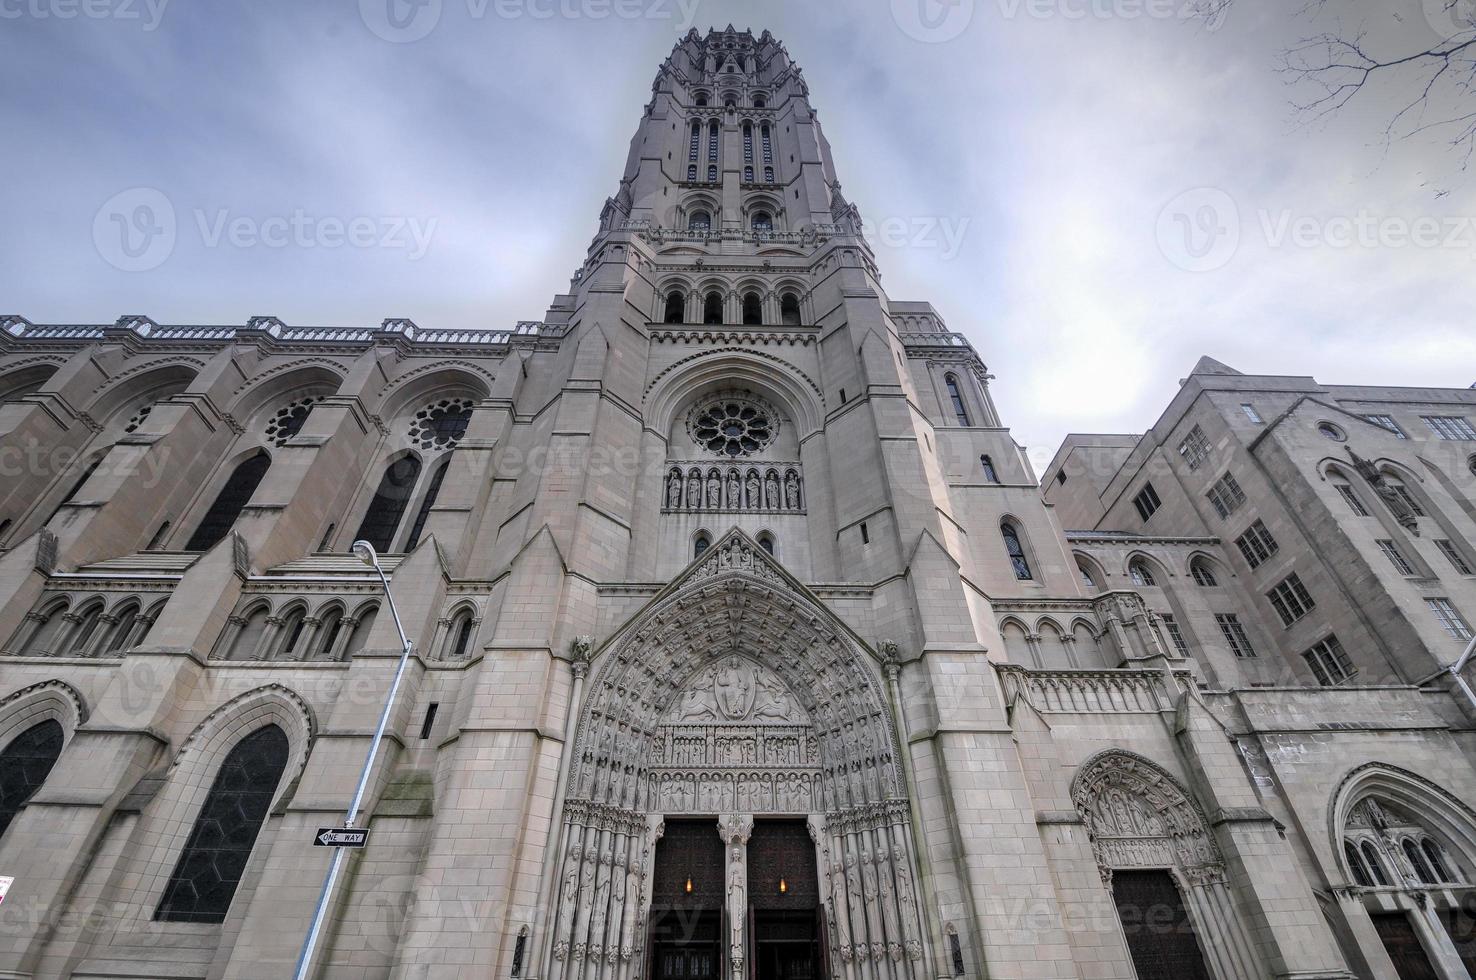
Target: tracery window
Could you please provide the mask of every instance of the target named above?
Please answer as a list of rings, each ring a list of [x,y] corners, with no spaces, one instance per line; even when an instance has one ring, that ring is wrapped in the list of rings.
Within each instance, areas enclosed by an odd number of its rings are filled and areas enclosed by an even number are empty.
[[[1196,584],[1201,587],[1215,587],[1219,584],[1207,560],[1196,558],[1191,561],[1190,568],[1191,576]]]
[[[709,132],[708,161],[714,164],[718,162],[719,158],[719,137],[720,129],[719,124],[715,119],[710,123]]]
[[[689,161],[698,161],[699,155],[702,124],[698,121],[693,121],[691,129],[689,156]],[[705,97],[699,97],[699,105],[705,105]],[[695,178],[695,167],[694,169],[694,180]]]
[[[270,458],[265,451],[259,451],[237,466],[220,491],[216,499],[186,545],[185,551],[207,551],[228,535],[270,467]]]
[[[160,921],[222,923],[246,868],[251,852],[287,763],[289,743],[283,730],[271,723],[242,738],[224,759],[166,888],[154,918]]]
[[[0,837],[4,834],[9,825],[25,804],[44,782],[58,759],[64,743],[64,730],[59,722],[49,719],[28,728],[11,741],[0,754]]]
[[[308,418],[315,403],[322,401],[322,396],[308,396],[290,402],[278,410],[267,423],[265,433],[268,439],[276,446],[282,447],[292,438],[299,434]]]
[[[1033,575],[1017,528],[1011,522],[1004,522],[1000,528],[1006,550],[1011,562],[1015,576],[1018,580],[1025,581],[1033,580]]]
[[[699,558],[711,547],[711,539],[705,532],[697,535],[694,540],[693,549],[693,558]]]
[[[768,234],[773,232],[773,221],[771,215],[766,211],[758,211],[753,214],[751,225],[754,232],[760,234]]]
[[[754,400],[733,396],[719,399],[700,406],[689,419],[689,430],[694,440],[709,451],[730,457],[746,456],[760,451],[770,444],[778,431],[777,419],[768,407]]]
[[[1136,585],[1143,587],[1156,586],[1156,580],[1150,568],[1140,560],[1134,560],[1129,565],[1128,569],[1130,580]]]
[[[1000,481],[997,472],[990,456],[986,454],[980,456],[980,461],[984,476],[987,482],[997,485]]]
[[[709,212],[705,210],[697,210],[692,213],[689,219],[688,226],[688,231],[694,233],[707,234],[711,229],[711,217]]]
[[[474,628],[474,622],[471,610],[463,608],[452,621],[448,634],[449,641],[447,649],[447,659],[452,661],[464,659],[468,651]]]
[[[433,403],[416,413],[410,424],[410,436],[412,443],[422,450],[427,452],[454,449],[467,432],[475,406],[471,399],[464,398],[446,398]]]

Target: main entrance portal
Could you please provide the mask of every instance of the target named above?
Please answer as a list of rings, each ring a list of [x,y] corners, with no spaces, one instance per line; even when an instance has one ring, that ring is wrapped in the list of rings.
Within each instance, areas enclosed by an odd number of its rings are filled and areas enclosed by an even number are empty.
[[[555,913],[539,950],[548,980],[916,980],[927,975],[926,938],[908,801],[888,699],[876,659],[817,600],[742,533],[733,530],[600,650],[572,749],[549,901]]]

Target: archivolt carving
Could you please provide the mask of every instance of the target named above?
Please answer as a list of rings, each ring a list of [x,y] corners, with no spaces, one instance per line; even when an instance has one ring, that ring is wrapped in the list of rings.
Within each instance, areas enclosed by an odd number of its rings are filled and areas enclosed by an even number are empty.
[[[1145,758],[1123,750],[1109,750],[1084,763],[1072,786],[1072,800],[1090,831],[1097,861],[1105,876],[1115,868],[1168,867],[1176,869],[1190,884],[1225,880],[1224,861],[1200,808],[1165,770]]]

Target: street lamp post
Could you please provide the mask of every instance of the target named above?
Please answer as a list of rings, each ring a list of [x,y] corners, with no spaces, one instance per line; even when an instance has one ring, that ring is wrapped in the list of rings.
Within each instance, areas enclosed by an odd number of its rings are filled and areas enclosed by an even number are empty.
[[[384,704],[375,733],[368,750],[354,795],[346,812],[344,828],[354,828],[361,805],[413,646],[404,631],[390,587],[375,550],[369,542],[361,540],[352,544],[352,552],[375,570],[379,577],[402,645],[402,653]],[[313,956],[322,931],[332,893],[345,858],[346,848],[334,846],[333,855],[320,894],[311,924],[305,939],[294,975],[295,980],[308,980]]]
[[[1461,656],[1446,668],[1452,676],[1473,708],[1476,709],[1476,693],[1462,675],[1463,670],[1476,653],[1476,638],[1473,638],[1467,645]]]

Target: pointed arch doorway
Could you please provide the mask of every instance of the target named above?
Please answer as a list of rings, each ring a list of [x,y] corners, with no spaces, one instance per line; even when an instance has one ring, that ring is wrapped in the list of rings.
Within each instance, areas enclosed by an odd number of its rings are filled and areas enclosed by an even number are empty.
[[[856,980],[919,980],[929,973],[911,818],[891,715],[873,657],[843,625],[749,537],[735,530],[719,540],[603,647],[579,716],[555,859],[546,977],[553,980],[818,980],[826,975]],[[721,885],[714,891],[713,835],[722,854]],[[667,832],[681,836],[683,846],[667,845]]]

